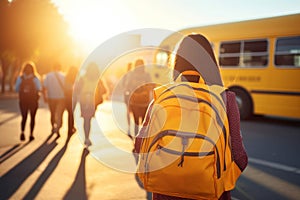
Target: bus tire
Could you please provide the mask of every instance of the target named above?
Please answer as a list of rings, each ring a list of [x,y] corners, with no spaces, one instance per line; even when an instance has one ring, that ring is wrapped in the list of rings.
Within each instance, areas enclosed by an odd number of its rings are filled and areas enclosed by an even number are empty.
[[[230,90],[234,92],[236,96],[236,99],[238,106],[240,114],[240,119],[243,120],[249,119],[253,114],[253,104],[250,96],[245,90],[238,88],[231,88]]]

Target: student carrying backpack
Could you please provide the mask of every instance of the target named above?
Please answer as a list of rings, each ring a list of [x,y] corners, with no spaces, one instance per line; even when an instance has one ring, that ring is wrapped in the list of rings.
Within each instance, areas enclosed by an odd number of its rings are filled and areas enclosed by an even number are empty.
[[[95,117],[95,113],[98,105],[104,102],[104,94],[108,92],[102,80],[99,79],[100,75],[100,71],[97,64],[94,62],[88,63],[88,64],[88,65],[84,74],[80,76],[79,80],[75,85],[73,99],[74,97],[74,102],[79,101],[80,106],[81,116],[83,118],[84,138],[84,144],[86,148],[92,145],[92,141],[90,139],[91,120]]]
[[[216,62],[210,45],[206,38],[201,35],[190,35],[184,38],[178,49],[176,62],[174,68],[174,82],[154,89],[154,100],[148,108],[147,115],[142,128],[135,142],[135,151],[140,154],[137,169],[137,173],[146,190],[153,193],[153,199],[178,199],[182,198],[195,199],[230,199],[230,190],[234,189],[236,181],[247,164],[247,156],[242,141],[239,124],[239,115],[234,93],[229,91],[224,88]]]
[[[147,108],[152,98],[151,96],[152,92],[153,86],[150,74],[145,70],[145,68],[144,61],[141,59],[137,59],[134,65],[134,69],[129,72],[127,77],[128,79],[126,82],[125,88],[129,93],[129,112],[132,112],[135,124],[135,128],[134,137],[138,134],[138,131],[139,127],[144,119]]]
[[[26,62],[23,66],[20,76],[17,79],[15,89],[19,94],[19,106],[22,117],[21,125],[21,129],[20,140],[23,141],[25,140],[25,136],[24,132],[27,119],[28,111],[30,114],[31,119],[30,122],[30,135],[29,139],[30,141],[34,140],[34,136],[33,133],[35,125],[35,118],[38,107],[39,93],[41,90],[41,85],[34,63],[30,62]]]

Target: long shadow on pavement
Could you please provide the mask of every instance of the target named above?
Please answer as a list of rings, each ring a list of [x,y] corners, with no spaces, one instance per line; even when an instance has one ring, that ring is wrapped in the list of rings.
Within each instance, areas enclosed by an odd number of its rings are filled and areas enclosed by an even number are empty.
[[[13,153],[14,155],[13,151],[14,153],[16,148],[17,149],[21,144],[19,144],[21,143],[17,144],[12,147],[2,154],[1,153],[0,160],[0,164],[5,161],[2,161],[2,159],[5,159],[6,161],[6,157],[11,157],[9,156]]]
[[[63,199],[66,200],[71,200],[76,199],[85,200],[89,198],[87,198],[86,189],[86,182],[85,169],[85,165],[86,157],[89,153],[89,152],[85,147],[82,153],[80,165],[77,172],[76,176],[72,185],[68,191],[65,195]]]
[[[6,123],[10,121],[19,117],[21,115],[19,113],[15,113],[14,115],[7,118],[2,121],[0,121],[0,126],[1,126]]]
[[[14,155],[25,147],[31,142],[29,141],[26,143],[21,145],[20,143],[15,145],[0,156],[0,164],[1,164]]]
[[[1,199],[9,199],[18,189],[22,184],[38,167],[45,159],[50,152],[57,146],[56,138],[50,141],[50,140],[53,135],[50,135],[38,148],[27,157],[9,171],[1,177],[0,181],[1,195]]]
[[[71,137],[68,137],[65,143],[65,144],[59,151],[52,159],[47,166],[47,167],[39,177],[35,183],[31,188],[27,194],[25,195],[24,199],[35,199],[35,198],[47,180],[54,171],[66,151],[70,138]]]

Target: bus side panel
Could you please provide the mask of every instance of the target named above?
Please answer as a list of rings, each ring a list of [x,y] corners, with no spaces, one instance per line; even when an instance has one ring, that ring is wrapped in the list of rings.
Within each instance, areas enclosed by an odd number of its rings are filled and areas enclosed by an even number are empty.
[[[273,94],[269,93],[271,94],[252,94],[252,98],[254,99],[255,105],[254,110],[255,108],[254,113],[259,114],[263,114],[267,113],[269,115],[280,116],[296,118],[300,118],[300,96],[286,95],[279,95]]]

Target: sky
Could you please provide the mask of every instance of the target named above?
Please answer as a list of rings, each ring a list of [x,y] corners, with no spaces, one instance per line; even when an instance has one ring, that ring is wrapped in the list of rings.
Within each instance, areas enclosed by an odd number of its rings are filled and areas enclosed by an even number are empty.
[[[58,7],[59,11],[64,17],[69,26],[70,34],[74,39],[78,43],[82,46],[83,51],[87,52],[91,51],[104,41],[124,32],[140,29],[148,28],[163,29],[174,31],[190,27],[207,25],[261,18],[291,14],[300,13],[300,0],[206,0],[51,0]]]

